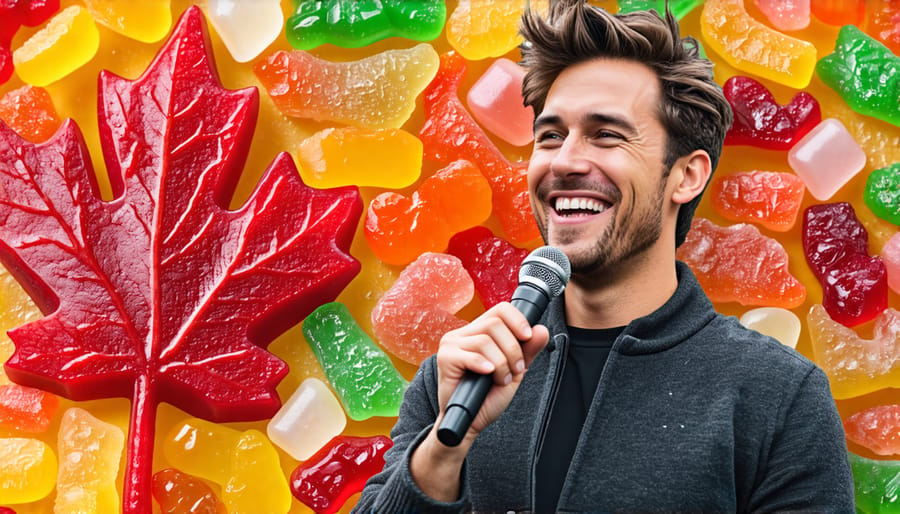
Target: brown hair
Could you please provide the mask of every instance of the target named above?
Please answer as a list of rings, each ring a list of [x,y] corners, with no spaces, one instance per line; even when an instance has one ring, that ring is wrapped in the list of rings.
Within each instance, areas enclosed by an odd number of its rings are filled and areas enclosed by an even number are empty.
[[[601,8],[590,6],[582,0],[551,0],[550,12],[546,20],[529,8],[522,19],[521,30],[525,40],[521,48],[522,64],[527,70],[523,83],[524,105],[532,105],[536,116],[542,112],[549,89],[560,73],[569,66],[596,58],[626,59],[642,63],[653,69],[660,81],[661,96],[659,108],[659,118],[667,133],[667,154],[664,162],[667,172],[677,159],[700,148],[709,154],[713,171],[717,165],[726,133],[732,122],[733,114],[720,86],[713,81],[711,62],[699,56],[699,43],[692,37],[681,38],[677,20],[668,10],[664,19],[654,11],[642,11],[613,16]],[[680,246],[689,230],[693,214],[703,194],[680,207],[676,227],[676,245]]]

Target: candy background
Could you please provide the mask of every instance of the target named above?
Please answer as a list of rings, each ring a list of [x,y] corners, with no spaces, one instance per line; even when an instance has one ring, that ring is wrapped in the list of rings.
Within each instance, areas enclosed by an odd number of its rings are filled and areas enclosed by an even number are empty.
[[[819,101],[823,119],[836,118],[844,124],[868,157],[864,169],[829,199],[820,201],[805,193],[796,224],[785,233],[759,228],[764,234],[779,241],[790,255],[789,270],[807,289],[806,301],[791,310],[800,318],[803,328],[796,348],[809,357],[813,355],[806,315],[814,305],[822,303],[822,290],[805,259],[802,244],[802,213],[809,205],[849,201],[868,232],[870,255],[878,255],[898,227],[875,216],[862,200],[867,177],[874,170],[900,162],[900,127],[854,112],[836,92],[814,75],[809,85],[802,88]],[[342,124],[283,116],[253,71],[254,65],[277,50],[293,50],[282,31],[272,44],[248,62],[237,62],[214,27],[208,24],[216,68],[225,89],[260,87],[260,109],[254,137],[232,206],[242,205],[278,152],[287,151],[296,159],[301,143],[320,130]],[[60,118],[76,120],[85,138],[102,188],[109,195],[99,141],[97,107],[97,77],[100,70],[108,70],[130,80],[140,76],[167,39],[144,44],[98,24],[100,47],[88,63],[45,87]],[[405,266],[386,264],[375,256],[364,235],[365,210],[349,252],[362,263],[362,270],[338,297],[365,331],[374,338],[371,315],[376,304],[397,278]],[[327,379],[298,325],[288,330],[267,348],[290,366],[290,371],[277,388],[283,402],[307,378]],[[129,400],[117,399],[76,402],[62,399],[49,427],[43,434],[25,433],[0,423],[0,437],[38,438],[55,449],[62,415],[71,405],[83,408],[99,419],[120,427],[128,438]],[[714,180],[749,169],[790,172],[786,151],[746,146],[726,146]],[[734,75],[751,75],[772,91],[778,102],[785,105],[798,90],[733,68],[714,52],[701,32],[700,21],[702,12],[712,2],[689,11],[681,21],[684,33],[697,36],[715,65],[715,76],[720,85]],[[6,273],[0,291],[0,318],[4,332],[41,316],[29,299]],[[330,61],[356,61],[387,50],[412,48],[420,42],[396,37],[355,48],[344,48],[327,44],[308,50],[316,57]],[[898,404],[896,388],[885,388],[836,401],[843,420],[872,407]],[[166,404],[160,404],[157,414],[154,472],[172,465],[162,451],[167,433],[190,416]],[[818,60],[833,52],[840,27],[813,18],[809,27],[789,34],[815,44]],[[459,91],[465,105],[465,93],[498,56],[518,61],[518,51],[512,46],[499,54],[467,62],[468,69]],[[366,436],[388,434],[394,420],[388,416],[356,421],[348,418],[343,435]],[[473,10],[484,9],[486,14],[474,17],[485,21],[500,20],[499,12],[517,2],[472,2]],[[46,497],[31,503],[8,505],[19,513],[52,512],[55,491]],[[514,146],[494,136],[493,141],[511,163],[528,158],[529,146]],[[396,191],[408,195],[446,164],[425,160],[418,181]],[[715,211],[707,193],[696,214],[722,226],[734,225]],[[419,95],[415,110],[402,128],[416,136],[424,124],[423,100]],[[849,450],[860,456],[874,460],[900,459],[897,455],[878,455],[865,446],[849,441]],[[171,0],[171,28],[194,2],[206,10],[206,3]],[[721,312],[738,316],[755,307],[733,302],[720,302],[715,305]],[[359,188],[365,208],[380,194],[393,189],[365,185]],[[429,43],[440,56],[455,49],[444,32]],[[300,462],[279,449],[280,466],[286,480]],[[867,2],[868,19],[881,8],[900,12],[899,2]],[[477,296],[457,314],[468,320],[484,309]],[[242,431],[254,428],[265,434],[267,420],[230,424],[226,426]],[[18,47],[40,27],[22,27],[16,34],[11,48]],[[749,0],[743,6],[754,19],[771,26],[765,15]],[[394,356],[394,365],[409,380],[416,367]],[[2,95],[25,84],[16,74],[0,88]],[[4,337],[0,344],[0,360],[5,361],[13,352],[12,343]],[[872,338],[873,321],[853,328],[863,338]],[[483,225],[502,235],[496,212]],[[285,20],[295,11],[292,0],[279,3]],[[449,0],[446,6],[448,20],[463,2]],[[612,0],[591,2],[614,12],[618,4]],[[118,489],[121,496],[125,457],[123,453],[118,473]],[[293,498],[290,512],[305,512],[310,509]],[[885,427],[894,438],[900,437],[900,421]],[[897,293],[889,291],[888,306],[900,310]],[[879,487],[880,480],[857,477],[864,487]],[[76,0],[61,0],[60,10],[83,3]],[[466,196],[452,199],[462,209],[469,208]],[[221,496],[221,485],[208,481],[217,495]],[[341,510],[348,512],[354,501],[352,497]],[[517,246],[535,248],[538,240]],[[503,27],[493,27],[493,34],[504,34]],[[9,381],[0,370],[0,385]],[[893,378],[893,385],[900,388],[900,378]],[[893,360],[900,358],[895,344]],[[894,366],[891,376],[900,373]]]

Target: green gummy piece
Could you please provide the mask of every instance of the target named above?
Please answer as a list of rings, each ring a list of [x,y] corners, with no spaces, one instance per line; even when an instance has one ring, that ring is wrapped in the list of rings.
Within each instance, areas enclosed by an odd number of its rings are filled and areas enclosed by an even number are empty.
[[[869,208],[876,216],[896,225],[900,225],[900,163],[895,163],[889,166],[872,171],[867,180],[864,193],[864,201]]]
[[[816,65],[816,73],[823,82],[836,91],[849,106],[858,113],[874,117],[900,127],[900,58],[895,55],[884,45],[852,25],[846,25],[840,29],[833,53],[822,58]]]
[[[618,0],[618,13],[626,13],[654,9],[659,14],[664,13],[667,5],[675,17],[680,20],[692,10],[703,3],[704,0]]]
[[[884,513],[900,513],[900,461],[892,460],[872,460],[851,453],[849,455],[852,472],[854,477],[856,504],[857,512],[865,514]]]
[[[389,37],[399,37],[422,42],[433,40],[441,34],[446,20],[446,8],[444,0],[294,0],[294,13],[286,21],[285,34],[288,41],[294,49],[309,50],[327,43],[343,48],[359,48]]]
[[[395,367],[387,354],[364,332],[345,306],[338,301],[321,305],[304,320],[302,329],[305,337],[331,385],[335,390],[348,416],[353,420],[360,421],[375,416],[398,416],[401,401],[408,383]]]

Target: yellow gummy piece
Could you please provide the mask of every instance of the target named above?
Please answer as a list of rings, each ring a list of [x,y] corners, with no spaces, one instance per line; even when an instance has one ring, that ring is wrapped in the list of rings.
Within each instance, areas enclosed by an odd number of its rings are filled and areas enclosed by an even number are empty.
[[[159,41],[169,33],[172,23],[170,0],[144,0],[134,1],[112,0],[84,0],[87,8],[97,22],[118,33],[135,40],[147,43]]]
[[[302,142],[298,154],[301,176],[307,185],[322,189],[349,185],[370,186],[399,189],[411,185],[420,177],[423,155],[423,144],[417,137],[402,129],[389,129],[371,130],[352,127],[326,129],[316,133]]]
[[[243,433],[232,455],[230,468],[231,476],[223,489],[222,500],[230,514],[252,514],[264,512],[271,514],[287,513],[291,508],[292,496],[287,480],[281,467],[277,451],[267,437],[260,431],[251,429]]]
[[[230,475],[229,468],[233,452],[241,437],[241,432],[232,428],[196,418],[190,418],[172,428],[163,441],[164,454],[174,467],[185,473],[209,480],[223,486],[228,482]]]
[[[96,418],[87,411],[76,406],[66,410],[62,417],[58,437],[59,466],[57,480],[57,493],[54,506],[54,514],[110,513],[115,514],[121,510],[121,502],[116,486],[119,465],[124,447],[124,433],[119,427]]]
[[[809,84],[815,69],[817,52],[814,45],[806,41],[791,37],[770,28],[754,19],[745,11],[742,0],[708,0],[704,5],[701,18],[701,31],[708,47],[714,50],[725,61],[739,70],[765,78],[800,90]]]
[[[446,28],[446,37],[451,46],[460,54],[468,60],[478,60],[505,55],[523,42],[518,29],[519,22],[529,0],[511,0],[499,2],[495,0],[460,0],[453,12],[447,19]],[[549,0],[530,0],[531,8],[536,11],[546,13],[549,4]]]
[[[0,505],[5,505],[34,502],[43,498],[50,494],[56,484],[57,464],[56,456],[48,444],[36,439],[12,437],[14,438],[0,438]]]
[[[99,33],[91,15],[85,8],[78,6],[71,6],[56,14],[46,26],[35,34],[12,54],[16,73],[23,81],[36,86],[46,86],[64,77],[88,62],[93,58],[99,47]]]

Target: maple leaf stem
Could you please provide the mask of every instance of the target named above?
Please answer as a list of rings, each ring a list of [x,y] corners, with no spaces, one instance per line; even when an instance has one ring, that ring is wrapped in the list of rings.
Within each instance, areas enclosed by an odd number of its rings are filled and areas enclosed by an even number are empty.
[[[136,379],[132,403],[123,494],[123,514],[151,514],[151,494],[152,460],[155,435],[156,412],[157,406],[155,388],[149,375],[143,373]]]

